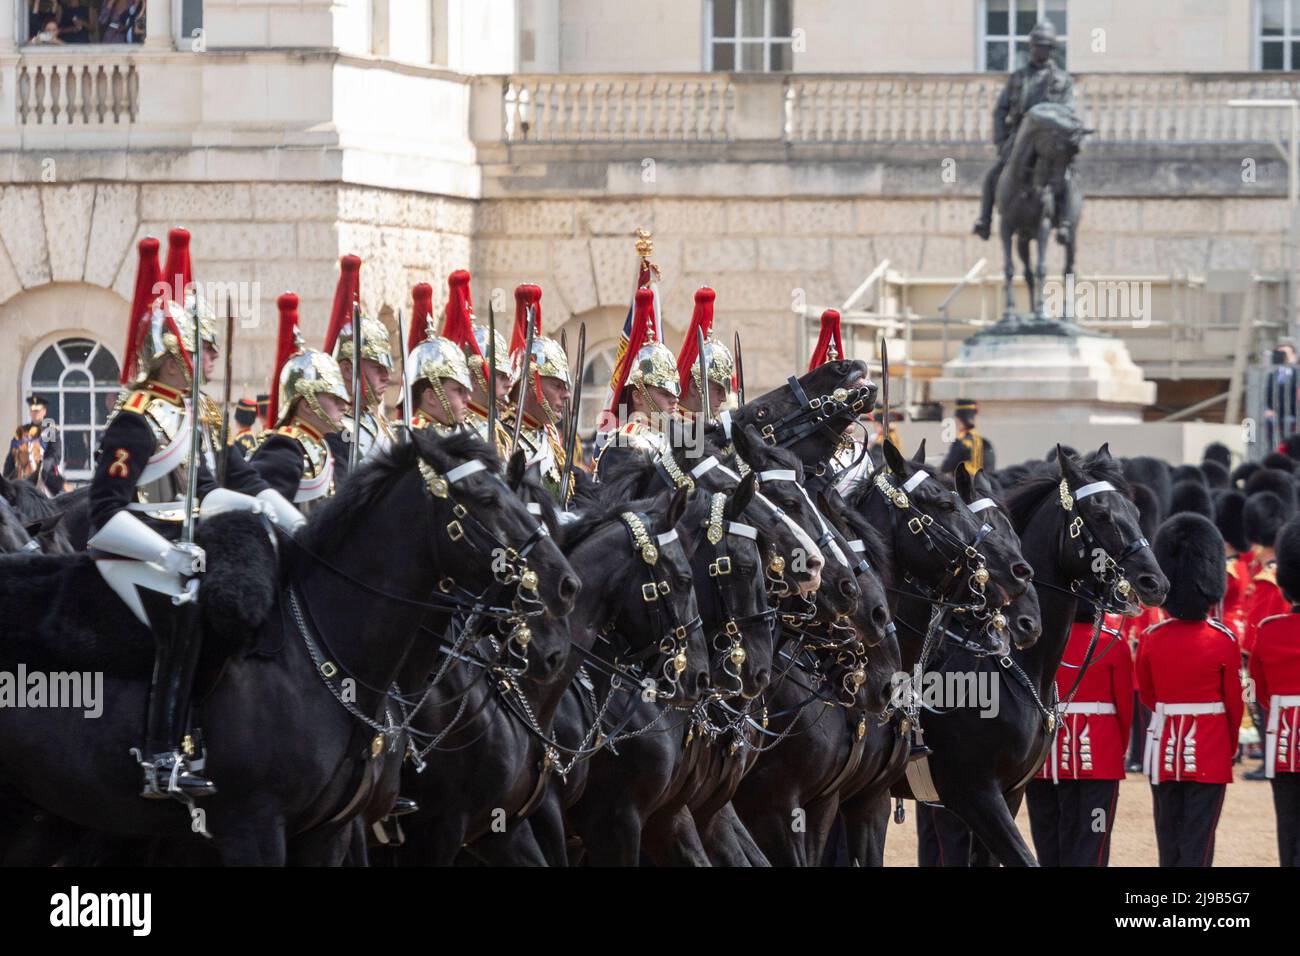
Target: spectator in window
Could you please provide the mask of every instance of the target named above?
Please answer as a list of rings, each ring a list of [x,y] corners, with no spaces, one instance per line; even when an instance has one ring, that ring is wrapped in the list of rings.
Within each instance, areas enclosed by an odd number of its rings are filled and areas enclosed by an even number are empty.
[[[99,21],[102,43],[137,43],[141,41],[143,34],[142,20],[145,6],[144,0],[106,0],[100,12]]]
[[[54,20],[47,21],[42,29],[33,36],[30,42],[34,44],[43,45],[58,45],[63,43],[59,35],[59,27],[58,22]]]
[[[64,5],[59,27],[59,40],[65,44],[82,44],[89,43],[91,39],[90,31],[91,15],[88,4],[74,1]]]
[[[1277,449],[1285,438],[1296,432],[1297,396],[1296,353],[1293,345],[1284,339],[1272,353],[1272,366],[1265,379],[1264,446],[1269,452]]]

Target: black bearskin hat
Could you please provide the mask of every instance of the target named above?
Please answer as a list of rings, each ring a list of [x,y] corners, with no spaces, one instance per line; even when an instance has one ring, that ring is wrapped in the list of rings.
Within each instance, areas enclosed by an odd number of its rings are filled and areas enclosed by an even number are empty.
[[[1226,469],[1231,469],[1231,452],[1227,446],[1219,442],[1214,442],[1207,445],[1203,452],[1203,461],[1214,461],[1222,465]]]
[[[1247,500],[1245,495],[1235,490],[1224,490],[1215,495],[1215,523],[1225,541],[1239,553],[1249,551],[1250,545],[1245,533],[1243,517],[1244,508]]]
[[[1177,466],[1171,470],[1171,481],[1176,484],[1183,481],[1194,481],[1201,484],[1207,484],[1205,474],[1198,466],[1185,464]]]
[[[1212,500],[1208,489],[1204,484],[1194,481],[1179,481],[1174,483],[1172,493],[1172,504],[1170,516],[1181,513],[1193,513],[1200,514],[1213,522],[1215,516]]]
[[[1235,487],[1244,489],[1245,484],[1252,475],[1263,467],[1256,462],[1245,462],[1232,471],[1230,475],[1231,481]]]
[[[1222,600],[1226,590],[1226,573],[1223,538],[1211,522],[1201,515],[1186,513],[1171,517],[1162,524],[1153,544],[1153,551],[1157,561],[1170,584],[1163,608],[1173,617],[1184,620],[1204,620],[1212,607]]]
[[[1290,518],[1290,512],[1283,501],[1270,491],[1262,491],[1248,496],[1243,512],[1243,525],[1246,537],[1250,544],[1269,548],[1273,547],[1276,537],[1282,526]]]
[[[1213,490],[1226,489],[1230,487],[1230,481],[1228,469],[1216,461],[1208,460],[1201,463],[1201,470],[1205,477],[1207,485]]]
[[[1139,513],[1139,526],[1143,536],[1149,540],[1154,538],[1155,534],[1164,518],[1159,501],[1154,492],[1146,485],[1135,483],[1131,485],[1133,501]]]
[[[1295,511],[1296,503],[1295,480],[1288,474],[1272,468],[1262,468],[1251,475],[1244,488],[1248,498],[1262,492],[1272,492],[1281,500],[1286,510],[1282,520],[1285,521]]]
[[[1281,452],[1274,451],[1265,456],[1261,461],[1262,466],[1267,469],[1273,469],[1282,471],[1289,474],[1294,472],[1295,468],[1295,461],[1289,456]]]
[[[1287,522],[1278,533],[1275,544],[1276,566],[1275,570],[1277,583],[1287,600],[1293,603],[1300,602],[1300,517]]]
[[[1171,508],[1172,482],[1168,465],[1161,459],[1145,456],[1124,459],[1123,464],[1124,476],[1132,483],[1146,484],[1156,495],[1160,503],[1162,514],[1168,514]]]

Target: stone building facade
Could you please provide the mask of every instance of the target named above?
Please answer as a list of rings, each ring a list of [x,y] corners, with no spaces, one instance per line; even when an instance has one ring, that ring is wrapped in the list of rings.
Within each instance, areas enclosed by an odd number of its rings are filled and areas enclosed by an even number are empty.
[[[500,317],[519,281],[539,282],[548,329],[588,327],[590,400],[596,402],[634,283],[633,230],[654,232],[669,344],[678,345],[698,285],[717,289],[720,335],[742,332],[750,388],[780,383],[806,349],[807,313],[844,304],[876,269],[881,274],[853,307],[865,317],[856,348],[866,358],[882,331],[915,363],[912,399],[923,399],[926,367],[939,360],[933,323],[942,297],[983,256],[988,269],[953,305],[953,318],[995,317],[1000,251],[970,236],[979,179],[991,159],[990,112],[1003,78],[981,70],[990,0],[793,0],[791,29],[804,31],[787,73],[709,72],[713,0],[668,0],[649,8],[608,0],[205,0],[197,35],[180,30],[195,14],[192,3],[157,4],[145,43],[132,47],[48,48],[25,44],[25,4],[0,0],[0,389],[0,421],[17,416],[29,388],[66,394],[68,418],[110,391],[108,366],[120,361],[137,239],[181,224],[192,230],[196,277],[221,300],[230,293],[239,318],[232,373],[235,395],[268,389],[277,294],[296,290],[310,339],[322,337],[340,254],[362,256],[362,307],[393,321],[419,280],[443,290],[452,269],[470,267],[480,312],[495,289]],[[1080,236],[1080,276],[1153,283],[1154,323],[1121,328],[1138,360],[1162,383],[1223,387],[1239,326],[1242,294],[1210,292],[1214,273],[1249,270],[1259,286],[1249,346],[1257,350],[1286,327],[1278,292],[1287,262],[1286,168],[1273,148],[1284,114],[1229,109],[1227,99],[1298,96],[1294,74],[1259,70],[1261,5],[1242,0],[1210,4],[1069,0],[1066,38],[1085,120],[1097,129],[1080,168],[1089,197]],[[1094,50],[1095,28],[1105,29],[1109,52]],[[89,446],[99,412],[87,412]]]

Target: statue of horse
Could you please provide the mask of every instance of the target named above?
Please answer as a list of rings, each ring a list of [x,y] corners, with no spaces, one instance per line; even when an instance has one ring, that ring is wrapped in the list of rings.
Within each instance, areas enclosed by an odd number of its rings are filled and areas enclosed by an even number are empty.
[[[1084,200],[1071,166],[1085,136],[1095,131],[1085,128],[1070,108],[1054,103],[1040,103],[1029,110],[1020,124],[1012,150],[998,181],[995,193],[1004,258],[1005,292],[1004,320],[1014,318],[1012,235],[1016,236],[1018,252],[1023,263],[1033,318],[1043,320],[1043,288],[1046,272],[1045,256],[1048,234],[1054,227],[1066,254],[1063,276],[1073,275],[1077,232]],[[1031,269],[1030,240],[1037,240],[1037,265]]]

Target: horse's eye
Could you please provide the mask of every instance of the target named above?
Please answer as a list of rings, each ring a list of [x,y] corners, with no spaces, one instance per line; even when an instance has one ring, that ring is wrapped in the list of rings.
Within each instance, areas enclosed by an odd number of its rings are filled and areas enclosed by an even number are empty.
[[[684,591],[693,588],[693,577],[689,575],[678,576],[677,582],[678,586]]]

